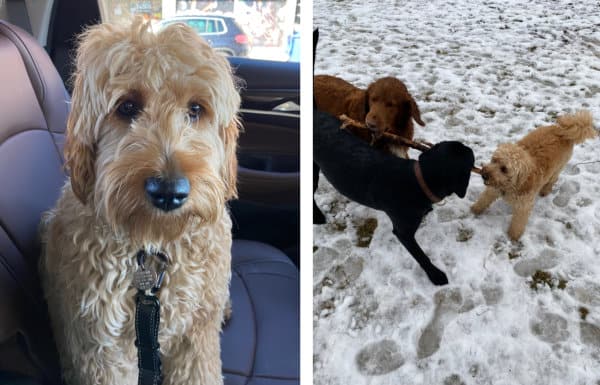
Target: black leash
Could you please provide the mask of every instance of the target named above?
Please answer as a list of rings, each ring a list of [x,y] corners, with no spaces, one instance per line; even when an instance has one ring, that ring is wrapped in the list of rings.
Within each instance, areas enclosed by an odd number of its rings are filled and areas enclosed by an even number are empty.
[[[140,250],[136,255],[138,266],[133,278],[133,285],[138,289],[135,299],[136,303],[135,320],[136,339],[135,344],[138,350],[138,385],[161,385],[163,380],[160,353],[160,346],[158,342],[158,332],[160,321],[160,303],[156,294],[160,289],[169,261],[168,257],[160,251],[149,255],[158,258],[159,266],[158,275],[150,268],[145,266],[145,262],[148,255],[145,250]]]

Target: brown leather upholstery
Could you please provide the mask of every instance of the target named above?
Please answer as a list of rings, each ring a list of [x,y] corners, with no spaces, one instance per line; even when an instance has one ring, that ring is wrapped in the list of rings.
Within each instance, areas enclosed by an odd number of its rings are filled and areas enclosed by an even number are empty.
[[[56,354],[52,342],[45,304],[37,277],[37,261],[39,253],[38,225],[42,213],[54,205],[64,181],[61,152],[69,99],[62,82],[51,61],[36,41],[21,29],[0,20],[0,110],[0,370],[20,371],[39,379],[56,379],[58,374]]]

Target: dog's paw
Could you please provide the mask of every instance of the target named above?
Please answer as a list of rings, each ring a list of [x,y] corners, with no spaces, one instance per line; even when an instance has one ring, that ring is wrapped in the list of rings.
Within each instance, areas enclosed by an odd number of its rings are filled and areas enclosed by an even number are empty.
[[[518,241],[524,232],[524,229],[518,229],[514,228],[511,226],[508,231],[508,235],[511,240],[511,241],[515,242]]]
[[[470,207],[471,212],[476,215],[480,215],[484,210],[486,208],[481,207],[480,205],[474,204]]]
[[[433,284],[438,286],[447,285],[449,282],[447,277],[445,273],[440,270],[437,270],[437,269],[430,272],[427,272],[428,277]]]

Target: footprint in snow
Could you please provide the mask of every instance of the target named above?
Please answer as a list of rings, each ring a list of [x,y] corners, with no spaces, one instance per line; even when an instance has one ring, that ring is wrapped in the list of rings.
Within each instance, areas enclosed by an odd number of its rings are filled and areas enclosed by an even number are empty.
[[[569,175],[577,175],[581,172],[579,167],[576,165],[572,165],[574,166],[569,166],[565,167],[564,171],[564,174]]]
[[[596,348],[600,347],[600,328],[590,323],[584,322],[580,322],[580,335],[582,342],[586,344]]]
[[[315,277],[326,271],[328,269],[333,265],[336,259],[340,258],[340,253],[336,250],[332,248],[328,247],[322,246],[315,251],[313,255],[313,272]]]
[[[576,194],[580,191],[580,184],[575,181],[566,181],[560,186],[558,194],[553,200],[554,205],[560,207],[564,207],[568,204],[571,197]]]
[[[417,355],[419,359],[429,357],[439,350],[445,326],[457,315],[461,308],[463,300],[461,292],[459,288],[444,288],[435,293],[434,298],[435,305],[434,314],[430,322],[425,328],[418,341],[417,346]]]
[[[566,340],[570,334],[567,328],[567,320],[558,314],[548,313],[542,313],[539,318],[531,321],[530,324],[530,328],[532,333],[541,340],[550,343],[554,343]]]
[[[591,306],[596,307],[600,306],[600,284],[589,280],[583,280],[585,281],[575,282],[567,287],[567,293],[578,301],[584,304]]]
[[[465,385],[465,383],[458,374],[452,374],[444,379],[443,385]]]
[[[361,274],[363,270],[364,264],[364,260],[362,257],[354,256],[349,256],[345,261],[338,265],[334,266],[330,273],[335,283],[337,288],[343,289],[347,287],[352,285]]]
[[[547,270],[553,268],[558,265],[559,261],[559,257],[557,252],[552,249],[546,248],[537,256],[533,258],[529,259],[522,260],[516,263],[513,268],[516,274],[522,277],[528,277],[532,275],[539,270]]]
[[[495,305],[499,303],[503,297],[504,293],[502,286],[492,283],[484,283],[481,287],[481,291],[487,306]]]
[[[590,164],[586,164],[585,166],[585,170],[591,173],[595,174],[599,174],[600,172],[600,163],[592,163]]]
[[[368,344],[361,349],[356,356],[355,359],[356,364],[360,373],[364,375],[371,376],[383,375],[391,372],[397,369],[403,365],[405,361],[400,351],[400,347],[395,341],[385,339],[380,341]]]
[[[458,214],[453,208],[447,207],[442,207],[435,211],[438,219],[438,222],[449,222],[458,218]]]

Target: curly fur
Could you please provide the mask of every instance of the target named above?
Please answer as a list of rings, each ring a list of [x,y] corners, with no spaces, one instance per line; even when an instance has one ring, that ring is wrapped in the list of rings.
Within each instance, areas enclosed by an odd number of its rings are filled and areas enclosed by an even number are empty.
[[[545,196],[550,193],[562,170],[571,157],[574,145],[597,136],[592,123],[592,114],[588,111],[580,111],[576,113],[558,117],[557,124],[537,128],[515,144],[501,144],[494,153],[490,163],[485,165],[482,169],[482,176],[487,187],[471,209],[476,214],[480,214],[499,197],[503,197],[506,202],[513,207],[513,216],[508,231],[509,237],[513,240],[518,240],[523,234],[537,195]]]
[[[46,214],[43,225],[44,252],[39,265],[65,380],[68,385],[99,384],[135,384],[138,375],[134,325],[134,290],[130,282],[136,266],[134,256],[140,248],[164,251],[172,259],[159,297],[162,305],[159,338],[163,360],[164,384],[222,384],[219,338],[224,309],[229,294],[231,233],[231,222],[225,202],[236,195],[236,150],[240,96],[229,64],[191,29],[182,24],[175,24],[154,35],[148,24],[137,18],[129,28],[105,24],[92,27],[80,36],[71,112],[68,121],[65,149],[66,166],[70,176],[54,209]],[[181,208],[166,213],[157,209],[145,198],[144,179],[172,174],[182,174],[188,178],[191,187],[188,199]],[[124,99],[135,100],[143,108],[137,117],[129,122],[117,113],[117,107]],[[196,122],[187,117],[190,102],[199,103],[204,110]]]

